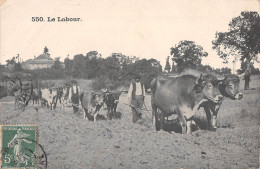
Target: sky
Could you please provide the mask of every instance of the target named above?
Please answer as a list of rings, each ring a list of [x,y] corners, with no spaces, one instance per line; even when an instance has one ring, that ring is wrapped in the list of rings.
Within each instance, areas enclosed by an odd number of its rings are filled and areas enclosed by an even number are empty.
[[[204,51],[208,52],[209,56],[202,59],[202,64],[207,64],[215,68],[226,67],[232,68],[232,62],[227,65],[222,63],[223,61],[212,48],[212,41],[215,37],[215,33],[228,31],[228,25],[232,18],[239,16],[242,11],[259,11],[260,7],[260,2],[257,0],[153,0],[101,0],[97,1],[91,0],[28,0],[24,1],[18,0],[5,0],[0,9],[1,20],[0,21],[0,63],[5,64],[7,59],[10,59],[18,54],[24,60],[31,59],[43,53],[44,46],[47,46],[52,58],[60,57],[62,62],[69,55],[70,60],[77,54],[81,54],[86,55],[87,52],[95,50],[102,54],[104,58],[108,56],[112,53],[121,53],[128,56],[135,56],[148,59],[153,58],[159,60],[164,67],[166,59],[170,54],[170,48],[173,47],[182,40],[190,40],[203,47]],[[58,22],[57,17],[81,18],[79,22]],[[32,17],[42,17],[46,22],[32,22]],[[47,22],[47,17],[55,18],[56,22]],[[240,67],[238,62],[236,69]]]

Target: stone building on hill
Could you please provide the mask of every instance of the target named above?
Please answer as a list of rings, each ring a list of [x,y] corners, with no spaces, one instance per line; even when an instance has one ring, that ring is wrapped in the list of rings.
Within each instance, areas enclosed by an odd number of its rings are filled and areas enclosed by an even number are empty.
[[[27,60],[27,61],[22,63],[22,67],[25,69],[31,69],[29,70],[38,69],[51,68],[54,64],[55,60],[50,57],[50,54],[46,53],[44,53],[40,55],[39,56],[34,58],[35,59]]]

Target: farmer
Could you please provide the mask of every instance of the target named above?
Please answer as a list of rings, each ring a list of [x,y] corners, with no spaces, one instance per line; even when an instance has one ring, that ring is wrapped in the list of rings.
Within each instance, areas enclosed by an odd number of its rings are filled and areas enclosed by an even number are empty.
[[[72,82],[72,86],[71,86],[69,91],[69,95],[68,97],[71,102],[72,102],[72,106],[73,108],[74,114],[78,113],[79,109],[79,100],[80,88],[77,83],[77,82],[73,80]]]
[[[129,103],[132,109],[132,122],[135,123],[140,119],[142,118],[142,114],[140,110],[143,106],[145,96],[145,92],[143,83],[140,82],[141,76],[138,74],[136,74],[130,85],[128,92],[128,97]]]
[[[251,65],[253,64],[249,63],[247,66],[244,77],[245,83],[244,90],[249,90],[250,75],[251,73]]]

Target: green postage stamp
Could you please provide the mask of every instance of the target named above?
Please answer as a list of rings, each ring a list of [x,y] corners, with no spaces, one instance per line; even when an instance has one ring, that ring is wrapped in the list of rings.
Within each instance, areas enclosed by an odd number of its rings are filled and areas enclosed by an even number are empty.
[[[36,125],[27,125],[29,124],[21,125],[10,125],[6,124],[8,125],[0,125],[0,148],[1,152],[0,157],[0,164],[1,168],[9,168],[7,169],[14,168],[37,168],[37,154],[38,134],[37,136],[38,130],[38,126]]]

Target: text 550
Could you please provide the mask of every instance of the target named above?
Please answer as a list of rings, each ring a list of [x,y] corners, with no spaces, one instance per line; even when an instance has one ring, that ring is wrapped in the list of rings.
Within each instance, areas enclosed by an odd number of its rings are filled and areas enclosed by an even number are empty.
[[[43,17],[32,17],[32,22],[44,22],[44,21]]]

